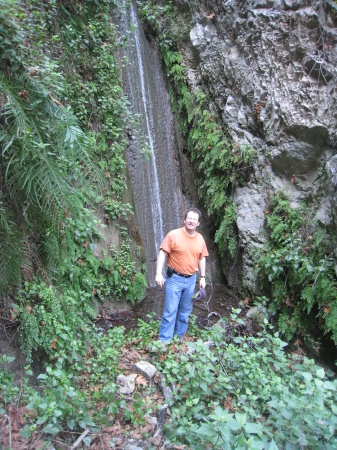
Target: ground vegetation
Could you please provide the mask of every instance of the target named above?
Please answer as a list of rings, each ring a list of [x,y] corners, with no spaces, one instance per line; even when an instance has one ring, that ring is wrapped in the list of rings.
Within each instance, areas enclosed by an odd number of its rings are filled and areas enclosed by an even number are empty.
[[[242,319],[238,308],[214,328],[201,330],[196,326],[193,318],[184,341],[176,339],[165,347],[157,340],[159,321],[149,317],[139,320],[138,326],[127,332],[124,327],[115,327],[104,334],[93,328],[86,330],[86,339],[78,338],[71,343],[71,348],[54,348],[46,370],[38,376],[40,387],[33,389],[27,382],[31,372],[27,365],[26,377],[18,383],[14,382],[8,370],[2,370],[0,375],[1,413],[1,439],[5,449],[47,448],[51,445],[60,450],[68,448],[85,432],[82,444],[91,449],[125,448],[131,441],[149,449],[264,449],[336,449],[337,410],[336,406],[337,384],[333,372],[322,368],[299,352],[285,353],[287,345],[267,321],[260,327],[253,327]],[[134,392],[128,395],[121,394],[118,383],[118,374],[134,374],[133,364],[141,360],[148,361],[159,370],[151,382],[136,372]],[[168,400],[170,405],[170,413],[161,425],[163,435],[151,419],[161,412]],[[166,385],[171,387],[171,395],[169,400],[162,394],[163,377]],[[1,366],[10,361],[9,357],[3,356],[0,361]]]

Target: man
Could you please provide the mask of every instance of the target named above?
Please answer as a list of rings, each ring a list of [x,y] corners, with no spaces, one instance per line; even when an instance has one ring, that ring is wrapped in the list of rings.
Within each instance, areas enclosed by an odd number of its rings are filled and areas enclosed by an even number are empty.
[[[200,210],[193,208],[187,211],[184,220],[184,227],[170,231],[166,236],[161,245],[158,255],[155,283],[163,288],[165,283],[165,300],[159,335],[159,339],[164,342],[171,341],[174,335],[181,337],[186,333],[188,323],[188,319],[193,307],[193,302],[192,297],[194,292],[196,281],[196,271],[199,269],[200,276],[199,287],[205,289],[206,283],[205,277],[206,273],[206,257],[208,253],[204,238],[196,230],[199,225],[202,216]],[[167,280],[163,278],[162,271],[167,256]]]

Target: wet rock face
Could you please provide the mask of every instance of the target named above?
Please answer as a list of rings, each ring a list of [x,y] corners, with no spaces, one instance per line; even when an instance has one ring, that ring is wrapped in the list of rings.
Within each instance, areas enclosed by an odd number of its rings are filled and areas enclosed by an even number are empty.
[[[335,162],[330,161],[336,152],[337,134],[336,80],[337,76],[337,9],[335,3],[309,0],[192,0],[186,2],[192,14],[193,26],[190,32],[190,41],[184,48],[185,59],[191,84],[194,88],[199,86],[210,95],[213,110],[218,114],[236,142],[251,145],[256,151],[258,156],[248,187],[236,189],[234,196],[238,211],[237,223],[243,255],[243,286],[253,290],[249,267],[252,265],[247,251],[250,247],[262,244],[259,234],[264,223],[265,197],[267,192],[282,189],[290,195],[292,205],[296,206],[308,199],[317,211],[317,218],[326,224],[332,220],[330,204],[334,205],[333,213],[337,215],[333,176],[328,177],[328,186],[322,186],[318,172],[326,166],[330,173]]]

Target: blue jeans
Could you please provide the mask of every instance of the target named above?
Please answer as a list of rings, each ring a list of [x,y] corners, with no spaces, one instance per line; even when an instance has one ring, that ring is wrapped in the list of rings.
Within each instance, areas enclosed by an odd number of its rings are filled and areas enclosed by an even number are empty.
[[[174,274],[166,279],[165,284],[165,300],[163,314],[159,334],[159,339],[162,341],[171,341],[174,335],[181,337],[186,333],[188,324],[188,319],[193,307],[193,301],[192,297],[195,289],[196,281],[196,273],[190,277],[187,278]]]

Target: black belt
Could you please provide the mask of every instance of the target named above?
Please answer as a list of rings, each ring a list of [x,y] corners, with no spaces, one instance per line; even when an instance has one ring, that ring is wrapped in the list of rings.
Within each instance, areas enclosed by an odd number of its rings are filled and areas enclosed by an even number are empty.
[[[186,274],[182,274],[177,271],[173,269],[172,268],[173,273],[179,276],[181,276],[185,278],[188,278],[192,276],[193,275]]]

